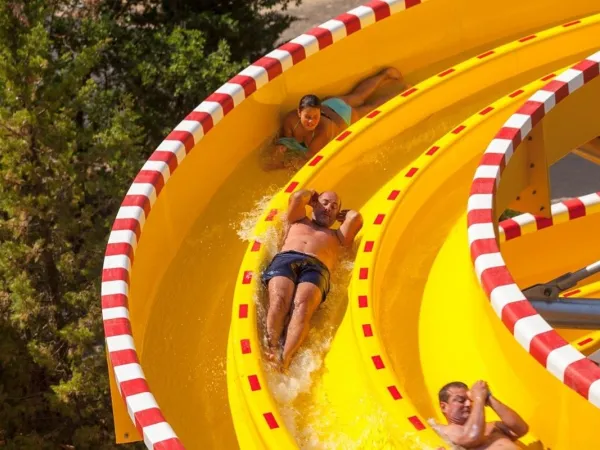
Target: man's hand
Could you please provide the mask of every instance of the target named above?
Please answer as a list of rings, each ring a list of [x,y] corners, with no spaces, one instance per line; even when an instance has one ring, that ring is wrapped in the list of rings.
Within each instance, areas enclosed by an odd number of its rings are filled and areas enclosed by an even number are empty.
[[[347,214],[349,211],[349,209],[347,209],[339,211],[335,219],[341,223],[342,223],[345,221]]]
[[[473,384],[471,389],[471,393],[473,400],[478,398],[486,403],[487,399],[489,390],[487,383],[485,381],[479,380]]]
[[[309,201],[309,205],[314,208],[318,202],[320,195],[317,191],[313,190],[311,191],[312,193]]]

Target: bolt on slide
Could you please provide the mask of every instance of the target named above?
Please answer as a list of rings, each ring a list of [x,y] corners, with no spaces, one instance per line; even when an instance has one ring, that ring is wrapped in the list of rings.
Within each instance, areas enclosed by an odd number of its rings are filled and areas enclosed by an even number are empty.
[[[519,291],[598,261],[595,211],[502,241],[496,218],[508,207],[536,214],[548,203],[547,166],[600,133],[590,113],[599,98],[598,56],[588,57],[600,47],[600,5],[594,0],[555,1],[375,0],[308,31],[252,64],[206,99],[165,138],[136,177],[118,213],[107,245],[102,286],[102,303],[117,442],[143,440],[148,448],[451,448],[435,430],[442,419],[436,400],[437,390],[448,381],[486,379],[496,394],[520,412],[531,428],[520,444],[533,448],[594,448],[600,443],[592,425],[598,420],[598,369],[587,356],[599,349],[597,330],[553,329]],[[334,277],[333,294],[316,316],[313,331],[286,378],[271,371],[263,362],[261,337],[265,302],[259,275],[272,254],[289,194],[304,187],[337,190],[347,205],[362,211],[366,225]],[[264,172],[258,155],[269,145],[282,117],[304,94],[339,95],[374,70],[389,66],[400,69],[412,86],[349,127],[295,174],[286,171]],[[596,277],[583,280],[582,298],[594,298]],[[510,140],[512,156],[505,152],[500,165],[498,140]],[[474,175],[488,191],[469,193]],[[519,128],[520,138],[506,136],[507,129]]]

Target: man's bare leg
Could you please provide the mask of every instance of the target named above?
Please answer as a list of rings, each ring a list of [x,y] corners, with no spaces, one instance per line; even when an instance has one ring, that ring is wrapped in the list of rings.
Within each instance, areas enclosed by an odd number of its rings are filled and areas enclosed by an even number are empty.
[[[402,80],[402,74],[395,68],[391,67],[383,70],[377,74],[366,79],[359,83],[352,91],[352,92],[344,96],[339,97],[352,107],[357,108],[363,105],[367,98],[371,96],[377,88],[381,86],[385,82],[391,80]]]
[[[294,282],[286,277],[278,276],[271,279],[268,283],[269,306],[266,320],[268,349],[267,350],[267,358],[274,362],[278,362],[280,358],[278,349],[279,345],[279,341],[283,331],[286,318],[290,310],[295,287]]]
[[[307,336],[309,331],[311,317],[321,302],[322,298],[322,294],[319,288],[313,284],[304,282],[298,285],[294,299],[294,307],[287,331],[287,335],[282,356],[282,369],[285,370],[289,367],[292,358],[300,347]]]

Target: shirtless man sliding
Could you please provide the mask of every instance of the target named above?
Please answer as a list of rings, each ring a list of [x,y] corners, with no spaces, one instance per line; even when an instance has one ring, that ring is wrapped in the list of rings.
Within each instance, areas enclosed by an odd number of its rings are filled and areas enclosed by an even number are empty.
[[[439,391],[440,406],[444,415],[449,424],[441,427],[441,432],[454,444],[468,449],[485,450],[517,450],[516,440],[528,433],[528,426],[518,414],[510,408],[491,395],[486,382],[477,380],[469,391],[466,384],[459,382],[453,382],[446,385]],[[485,406],[491,407],[497,414],[501,420],[494,422],[485,422]]]
[[[330,288],[330,273],[337,261],[340,248],[344,246],[350,246],[362,225],[362,217],[357,211],[341,210],[341,200],[335,192],[324,192],[320,194],[312,190],[300,190],[290,197],[287,215],[287,228],[282,249],[275,257],[262,275],[262,281],[268,287],[269,305],[267,319],[268,358],[279,365],[283,371],[289,367],[292,358],[308,334],[311,317],[321,302],[325,300]],[[312,217],[308,219],[306,209],[307,204],[313,208]],[[287,329],[282,350],[279,343],[287,324]],[[329,229],[337,221],[342,222],[338,230]]]

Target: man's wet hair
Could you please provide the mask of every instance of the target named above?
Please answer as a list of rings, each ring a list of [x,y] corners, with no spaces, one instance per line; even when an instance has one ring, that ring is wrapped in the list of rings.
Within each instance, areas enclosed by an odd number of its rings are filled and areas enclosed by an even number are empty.
[[[319,108],[321,105],[321,101],[318,96],[311,94],[309,94],[302,97],[299,103],[298,109],[301,111],[306,108]]]
[[[468,389],[468,387],[465,383],[458,381],[453,381],[443,386],[440,390],[438,394],[439,401],[442,402],[447,402],[449,398],[449,390],[452,388],[459,388]]]

